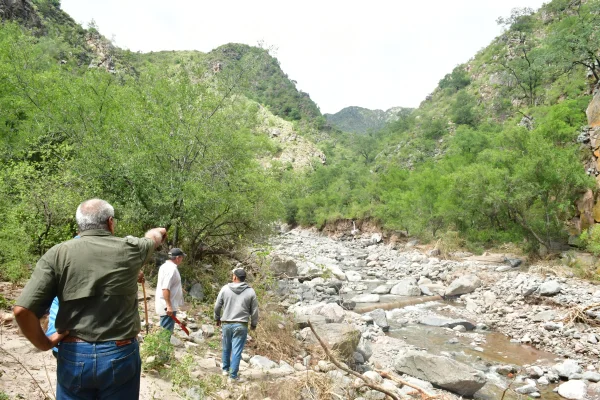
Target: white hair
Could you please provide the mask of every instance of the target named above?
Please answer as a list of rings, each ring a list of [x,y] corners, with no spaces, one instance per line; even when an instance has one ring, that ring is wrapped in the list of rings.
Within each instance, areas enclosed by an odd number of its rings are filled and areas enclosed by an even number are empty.
[[[114,208],[106,201],[99,199],[91,199],[85,201],[78,206],[76,213],[76,221],[80,232],[95,229],[108,229],[108,220],[110,217],[114,217]]]

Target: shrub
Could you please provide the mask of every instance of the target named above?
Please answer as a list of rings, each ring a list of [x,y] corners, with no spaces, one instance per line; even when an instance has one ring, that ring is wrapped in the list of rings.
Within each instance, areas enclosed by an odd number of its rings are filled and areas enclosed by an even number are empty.
[[[174,349],[170,342],[171,332],[165,329],[161,328],[159,330],[151,333],[146,336],[141,347],[141,355],[143,362],[143,366],[144,370],[148,370],[156,368],[160,369],[166,364],[174,360]]]

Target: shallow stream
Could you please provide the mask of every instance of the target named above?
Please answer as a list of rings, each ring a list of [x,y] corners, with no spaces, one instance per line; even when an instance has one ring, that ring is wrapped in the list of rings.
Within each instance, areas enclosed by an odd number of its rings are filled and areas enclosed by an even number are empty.
[[[481,400],[494,400],[501,399],[506,388],[511,383],[513,378],[509,378],[490,371],[489,365],[497,365],[510,364],[519,367],[526,365],[551,366],[561,357],[520,343],[512,343],[509,338],[499,332],[483,331],[457,332],[447,328],[423,325],[416,323],[405,323],[412,318],[403,318],[403,315],[412,316],[420,312],[426,313],[428,309],[433,311],[438,315],[459,319],[458,315],[448,311],[448,306],[457,307],[455,303],[439,301],[407,306],[400,309],[395,309],[391,312],[392,318],[388,318],[390,329],[387,335],[404,340],[409,344],[436,355],[449,355],[456,360],[467,364],[477,369],[485,371],[488,382],[482,389],[477,392],[474,398]],[[557,386],[552,384],[546,386],[538,385],[542,399],[557,400],[562,398],[552,390]],[[363,303],[357,305],[357,312],[361,308],[374,306],[387,302],[400,300],[410,302],[412,298],[406,297],[402,298],[387,296],[382,298],[382,303]],[[509,390],[504,396],[504,400],[529,399],[529,395],[521,395]],[[512,389],[525,385],[525,383],[512,383]],[[423,300],[422,296],[414,300]],[[443,311],[438,310],[443,307]]]

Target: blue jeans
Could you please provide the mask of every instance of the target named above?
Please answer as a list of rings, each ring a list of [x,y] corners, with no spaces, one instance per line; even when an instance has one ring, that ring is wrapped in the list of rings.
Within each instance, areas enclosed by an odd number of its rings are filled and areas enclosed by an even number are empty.
[[[170,316],[166,315],[162,315],[164,316],[160,316],[160,326],[172,332],[174,331],[174,329],[175,322]],[[176,316],[176,312],[173,312],[173,316]]]
[[[134,341],[128,344],[122,344],[116,341],[92,343],[81,342],[67,343],[60,343],[58,354],[57,377],[57,400],[70,400],[74,399],[91,400],[126,400],[139,398],[141,366],[138,341]]]
[[[222,323],[222,369],[229,372],[229,376],[234,379],[238,379],[239,364],[240,364],[242,352],[247,338],[248,328],[246,324],[238,323]]]

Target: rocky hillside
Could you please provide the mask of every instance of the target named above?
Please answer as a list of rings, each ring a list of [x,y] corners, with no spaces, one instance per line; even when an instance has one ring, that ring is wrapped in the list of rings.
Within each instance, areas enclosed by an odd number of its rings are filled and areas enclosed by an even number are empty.
[[[355,106],[345,108],[334,114],[326,114],[324,115],[329,125],[342,131],[346,132],[363,134],[369,132],[375,132],[382,129],[391,122],[398,121],[400,113],[409,113],[413,109],[400,107],[394,107],[385,111],[381,110],[372,110]]]

